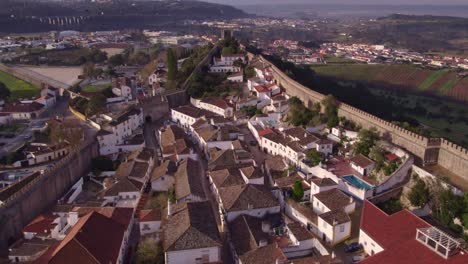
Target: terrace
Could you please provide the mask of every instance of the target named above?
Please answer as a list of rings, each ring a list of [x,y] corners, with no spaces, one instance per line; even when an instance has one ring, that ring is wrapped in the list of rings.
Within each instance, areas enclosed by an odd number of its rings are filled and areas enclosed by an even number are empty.
[[[338,177],[340,178],[344,178],[347,182],[349,182],[353,185],[350,181],[356,182],[352,179],[349,177],[353,176],[358,179],[361,180],[367,184],[372,185],[374,185],[378,183],[374,180],[368,177],[364,176],[357,171],[352,168],[349,162],[349,159],[346,158],[341,156],[335,156],[326,163],[326,169],[334,174]],[[359,186],[355,186],[358,187],[359,189]]]

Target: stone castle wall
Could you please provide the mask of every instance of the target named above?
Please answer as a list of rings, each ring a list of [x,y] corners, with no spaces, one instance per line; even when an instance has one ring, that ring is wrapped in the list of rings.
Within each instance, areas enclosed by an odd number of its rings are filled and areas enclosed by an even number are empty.
[[[402,128],[396,125],[363,111],[344,103],[340,103],[338,114],[361,125],[365,128],[375,127],[381,133],[383,137],[395,144],[400,146],[413,154],[425,164],[438,164],[454,173],[466,178],[468,181],[468,150],[454,144],[444,139],[436,138],[427,138]],[[288,76],[270,62],[263,57],[259,59],[264,63],[272,66],[273,74],[278,85],[285,89],[286,93],[291,96],[295,96],[302,100],[307,107],[311,107],[313,103],[322,101],[326,96],[302,85]],[[249,53],[249,57],[254,56]]]
[[[0,232],[0,251],[6,250],[9,244],[22,236],[22,228],[40,214],[55,204],[60,197],[81,177],[85,175],[91,168],[91,159],[99,155],[99,148],[96,139],[91,139],[73,150],[65,157],[53,165],[53,167],[46,169],[43,174],[37,177],[32,181],[15,192],[8,199],[4,200],[0,207],[0,221],[1,225]]]

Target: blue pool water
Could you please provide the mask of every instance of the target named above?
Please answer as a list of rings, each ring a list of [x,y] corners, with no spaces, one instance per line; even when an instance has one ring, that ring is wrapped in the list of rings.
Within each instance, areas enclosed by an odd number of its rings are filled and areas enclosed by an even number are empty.
[[[368,190],[372,188],[373,186],[365,182],[359,178],[353,175],[348,175],[342,177],[344,180],[353,186],[358,188],[361,189]]]

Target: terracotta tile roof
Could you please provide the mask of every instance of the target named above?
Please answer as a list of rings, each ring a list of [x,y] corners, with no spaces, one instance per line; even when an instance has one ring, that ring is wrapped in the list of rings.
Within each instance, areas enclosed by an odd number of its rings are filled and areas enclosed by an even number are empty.
[[[270,91],[269,89],[262,85],[258,85],[254,86],[255,90],[260,93],[266,93]]]
[[[231,240],[234,246],[236,252],[238,256],[240,256],[259,247],[260,241],[263,241],[267,243],[271,242],[271,239],[268,233],[264,233],[262,229],[262,225],[263,219],[254,217],[247,215],[240,215],[232,221],[229,225],[230,232],[231,236]]]
[[[45,107],[41,104],[36,102],[31,102],[33,103],[13,103],[5,105],[3,109],[2,108],[2,112],[9,113],[27,113],[39,111]]]
[[[158,179],[162,176],[167,175],[172,175],[177,171],[177,167],[175,163],[175,162],[168,160],[164,160],[162,164],[154,168],[151,174],[151,180],[153,181]]]
[[[212,98],[205,98],[200,101],[207,104],[213,105],[222,109],[226,109],[230,107],[226,101],[222,99],[214,97],[210,97]]]
[[[207,201],[203,202],[193,202],[176,204],[172,214],[163,225],[163,246],[165,251],[170,251],[185,250],[212,247],[220,247],[222,245],[217,225],[210,202]]]
[[[324,191],[314,195],[313,197],[318,200],[322,203],[328,208],[332,211],[335,210],[342,209],[353,202],[353,198],[343,193],[341,190],[335,188],[327,191]]]
[[[241,211],[250,209],[267,208],[279,206],[279,203],[268,188],[262,185],[245,184],[247,185],[240,185],[223,188],[219,190],[220,196],[223,206],[226,211]]]
[[[311,182],[312,182],[316,185],[320,187],[333,186],[337,185],[337,183],[330,178],[317,178],[319,177],[312,179]]]
[[[269,129],[266,129],[258,131],[259,138],[260,137],[262,137],[268,134],[273,133],[275,132],[273,130],[268,128]]]
[[[203,109],[197,108],[193,106],[189,105],[184,105],[186,106],[182,106],[175,108],[171,109],[173,110],[189,116],[195,118],[208,117],[215,116],[217,115],[213,113]]]
[[[296,183],[294,182],[299,181],[302,183],[303,188],[311,187],[304,183],[304,178],[303,178],[296,172],[295,172],[291,174],[291,175],[279,178],[274,179],[275,185],[279,187],[280,188],[287,188],[291,187]]]
[[[278,248],[276,244],[273,243],[266,246],[258,248],[258,249],[248,252],[240,257],[241,262],[244,264],[267,264],[278,263],[277,261],[278,259],[284,261],[287,259],[280,248]]]
[[[373,163],[375,162],[361,154],[359,154],[350,159],[350,162],[353,163],[358,166],[362,168],[364,168],[370,165],[375,164]]]
[[[117,196],[120,194],[118,193],[127,192],[140,192],[142,188],[142,183],[141,183],[137,181],[126,178],[123,178],[113,185],[103,193],[103,197],[110,196]]]
[[[251,179],[263,178],[264,176],[260,168],[259,167],[249,166],[247,167],[240,168],[240,170],[246,178]]]
[[[245,184],[245,183],[238,169],[222,169],[220,170],[210,171],[209,174],[213,182],[217,189],[223,188],[226,187]]]
[[[53,264],[69,263],[73,264],[84,263],[97,263],[101,264],[116,263],[119,256],[122,242],[126,228],[122,225],[96,212],[92,212],[81,218],[75,226],[70,231],[54,250],[47,255],[47,262]]]
[[[290,199],[287,200],[287,203],[293,208],[305,217],[310,221],[316,225],[317,223],[317,219],[318,217],[316,213],[314,212],[312,207],[307,205],[303,203],[300,203],[290,198]]]
[[[330,211],[319,215],[318,217],[319,217],[329,224],[333,226],[349,222],[351,222],[351,220],[347,213],[345,213],[343,209],[337,209],[339,210]]]
[[[394,263],[397,256],[398,263],[407,264],[421,263],[428,264],[435,264],[439,263],[456,264],[468,263],[468,253],[463,254],[457,253],[447,259],[445,259],[421,243],[416,240],[416,229],[432,226],[406,209],[391,215],[388,215],[370,202],[366,200],[363,205],[360,229],[365,233],[385,250],[360,262],[364,264],[385,263]]]
[[[58,225],[53,222],[59,217],[53,215],[52,213],[48,213],[37,216],[36,218],[23,228],[23,232],[35,233],[39,235],[43,235],[50,234],[52,228],[56,225]]]
[[[149,164],[145,162],[141,162],[135,161],[132,169],[129,175],[129,177],[138,178],[143,178],[146,176],[146,172],[147,174],[149,168]]]
[[[155,153],[154,149],[144,147],[144,148],[140,150],[137,157],[136,158],[140,160],[146,161],[150,161],[151,158],[154,158]]]
[[[288,167],[287,163],[284,160],[281,156],[277,155],[276,156],[270,157],[270,156],[265,160],[265,164],[267,168],[271,171],[281,171],[279,172],[285,171]]]
[[[133,216],[133,208],[108,207],[99,207],[85,206],[83,207],[79,206],[72,209],[73,212],[78,212],[79,217],[82,217],[92,212],[96,212],[109,218],[118,223],[122,225],[126,228],[128,227]]]
[[[298,241],[302,241],[309,240],[314,238],[314,235],[303,226],[302,225],[301,223],[297,222],[293,222],[288,224],[287,225],[288,228],[294,236]]]
[[[199,166],[198,162],[189,158],[187,160],[183,160],[180,164],[176,173],[175,174],[175,192],[177,200],[181,199],[190,195],[194,195],[200,197],[205,197],[203,188],[200,177],[201,178]]]
[[[122,162],[117,169],[114,175],[115,178],[125,178],[129,176],[132,170],[134,163],[133,161],[129,161],[125,162]]]
[[[138,216],[139,221],[142,222],[148,222],[161,221],[162,217],[161,210],[157,209],[151,209],[147,210],[141,210]]]

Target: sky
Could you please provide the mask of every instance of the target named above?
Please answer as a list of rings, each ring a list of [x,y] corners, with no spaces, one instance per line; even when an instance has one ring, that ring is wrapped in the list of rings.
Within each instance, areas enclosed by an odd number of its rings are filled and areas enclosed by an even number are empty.
[[[468,0],[404,0],[202,0],[202,1],[218,3],[227,4],[235,6],[237,5],[254,4],[289,4],[293,3],[308,4],[370,4],[374,5],[378,4],[385,5],[468,5]]]

